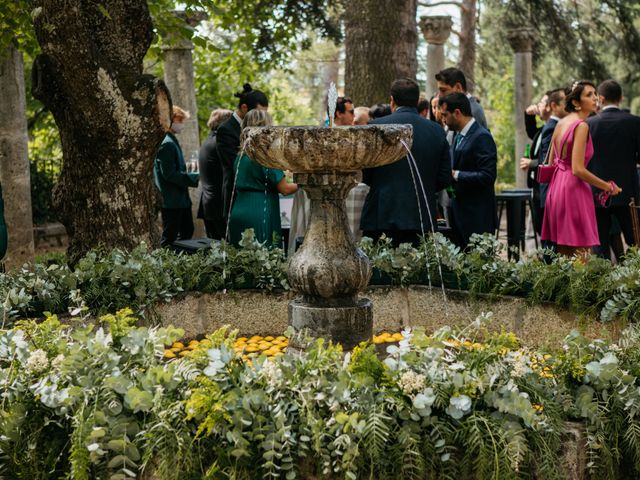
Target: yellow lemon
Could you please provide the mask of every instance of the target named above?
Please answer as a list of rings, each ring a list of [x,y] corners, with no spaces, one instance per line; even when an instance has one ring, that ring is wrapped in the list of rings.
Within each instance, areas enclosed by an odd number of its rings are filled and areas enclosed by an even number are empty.
[[[264,337],[264,340],[269,341],[273,341],[274,339],[274,337],[272,336],[268,336]]]
[[[263,339],[263,337],[262,336],[254,335],[249,340],[249,342],[257,342]]]
[[[167,358],[175,358],[176,356],[174,352],[170,350],[165,350],[164,353],[164,357]]]
[[[275,338],[277,339],[275,340],[284,341],[288,341],[288,338],[284,336],[279,336]]]
[[[249,339],[246,337],[239,337],[238,336],[237,341],[245,341]]]
[[[262,343],[258,345],[258,349],[263,351],[267,350],[271,348],[271,346],[270,344]]]
[[[380,344],[385,343],[385,338],[383,337],[378,336],[374,336],[373,341],[374,344]]]
[[[177,348],[182,349],[184,348],[184,344],[180,342],[175,342],[172,344],[172,348]]]
[[[397,341],[400,341],[404,339],[403,335],[400,333],[394,333],[392,336],[393,339]]]
[[[184,357],[190,354],[191,352],[188,350],[184,350],[179,353],[179,354],[180,357]]]
[[[248,346],[247,346],[245,350],[249,353],[256,352],[258,351],[258,348],[255,346],[250,346],[252,345]]]

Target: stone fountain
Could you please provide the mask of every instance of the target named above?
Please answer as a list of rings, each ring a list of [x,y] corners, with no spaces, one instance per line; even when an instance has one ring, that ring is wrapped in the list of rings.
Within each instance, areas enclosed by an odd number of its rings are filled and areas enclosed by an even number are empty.
[[[373,321],[371,300],[357,296],[367,286],[371,276],[371,266],[368,258],[356,245],[347,221],[345,200],[348,193],[357,183],[357,172],[363,169],[385,165],[397,161],[407,154],[402,142],[410,146],[412,142],[412,125],[370,125],[347,127],[252,127],[244,129],[241,142],[246,153],[254,160],[265,166],[294,172],[293,180],[304,189],[310,201],[310,223],[302,245],[289,261],[288,278],[291,286],[300,296],[288,304],[289,324],[297,333],[305,330],[313,337],[322,337],[341,344],[348,351],[362,341],[371,339]]]

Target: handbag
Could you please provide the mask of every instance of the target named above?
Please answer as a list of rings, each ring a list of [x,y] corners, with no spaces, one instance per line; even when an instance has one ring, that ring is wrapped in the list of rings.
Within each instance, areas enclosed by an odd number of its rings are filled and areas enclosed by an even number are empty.
[[[550,182],[557,168],[557,165],[539,165],[537,168],[537,183],[541,184],[551,183]]]
[[[551,144],[548,149],[545,158],[544,162],[537,167],[536,175],[536,179],[539,184],[546,184],[550,182],[557,168],[556,164],[551,165],[547,164],[551,150],[555,147]]]

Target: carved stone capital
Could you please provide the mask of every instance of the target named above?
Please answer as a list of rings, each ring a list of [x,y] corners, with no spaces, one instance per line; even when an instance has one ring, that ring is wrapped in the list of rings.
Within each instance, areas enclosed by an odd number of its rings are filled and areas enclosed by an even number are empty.
[[[450,35],[453,23],[450,16],[422,16],[420,19],[420,27],[425,39],[429,44],[442,45],[446,42]]]
[[[531,52],[536,39],[536,34],[534,30],[530,28],[519,28],[515,29],[512,29],[507,32],[507,38],[512,48],[515,53],[522,53]]]

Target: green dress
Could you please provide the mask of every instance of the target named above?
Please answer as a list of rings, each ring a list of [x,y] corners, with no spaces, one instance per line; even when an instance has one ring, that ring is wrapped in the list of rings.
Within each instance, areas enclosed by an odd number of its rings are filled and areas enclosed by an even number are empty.
[[[279,201],[277,185],[285,175],[282,171],[261,166],[246,155],[237,157],[233,165],[236,172],[235,198],[230,217],[229,223],[230,243],[238,245],[242,234],[246,229],[253,228],[256,239],[267,246],[281,246],[281,227]]]

